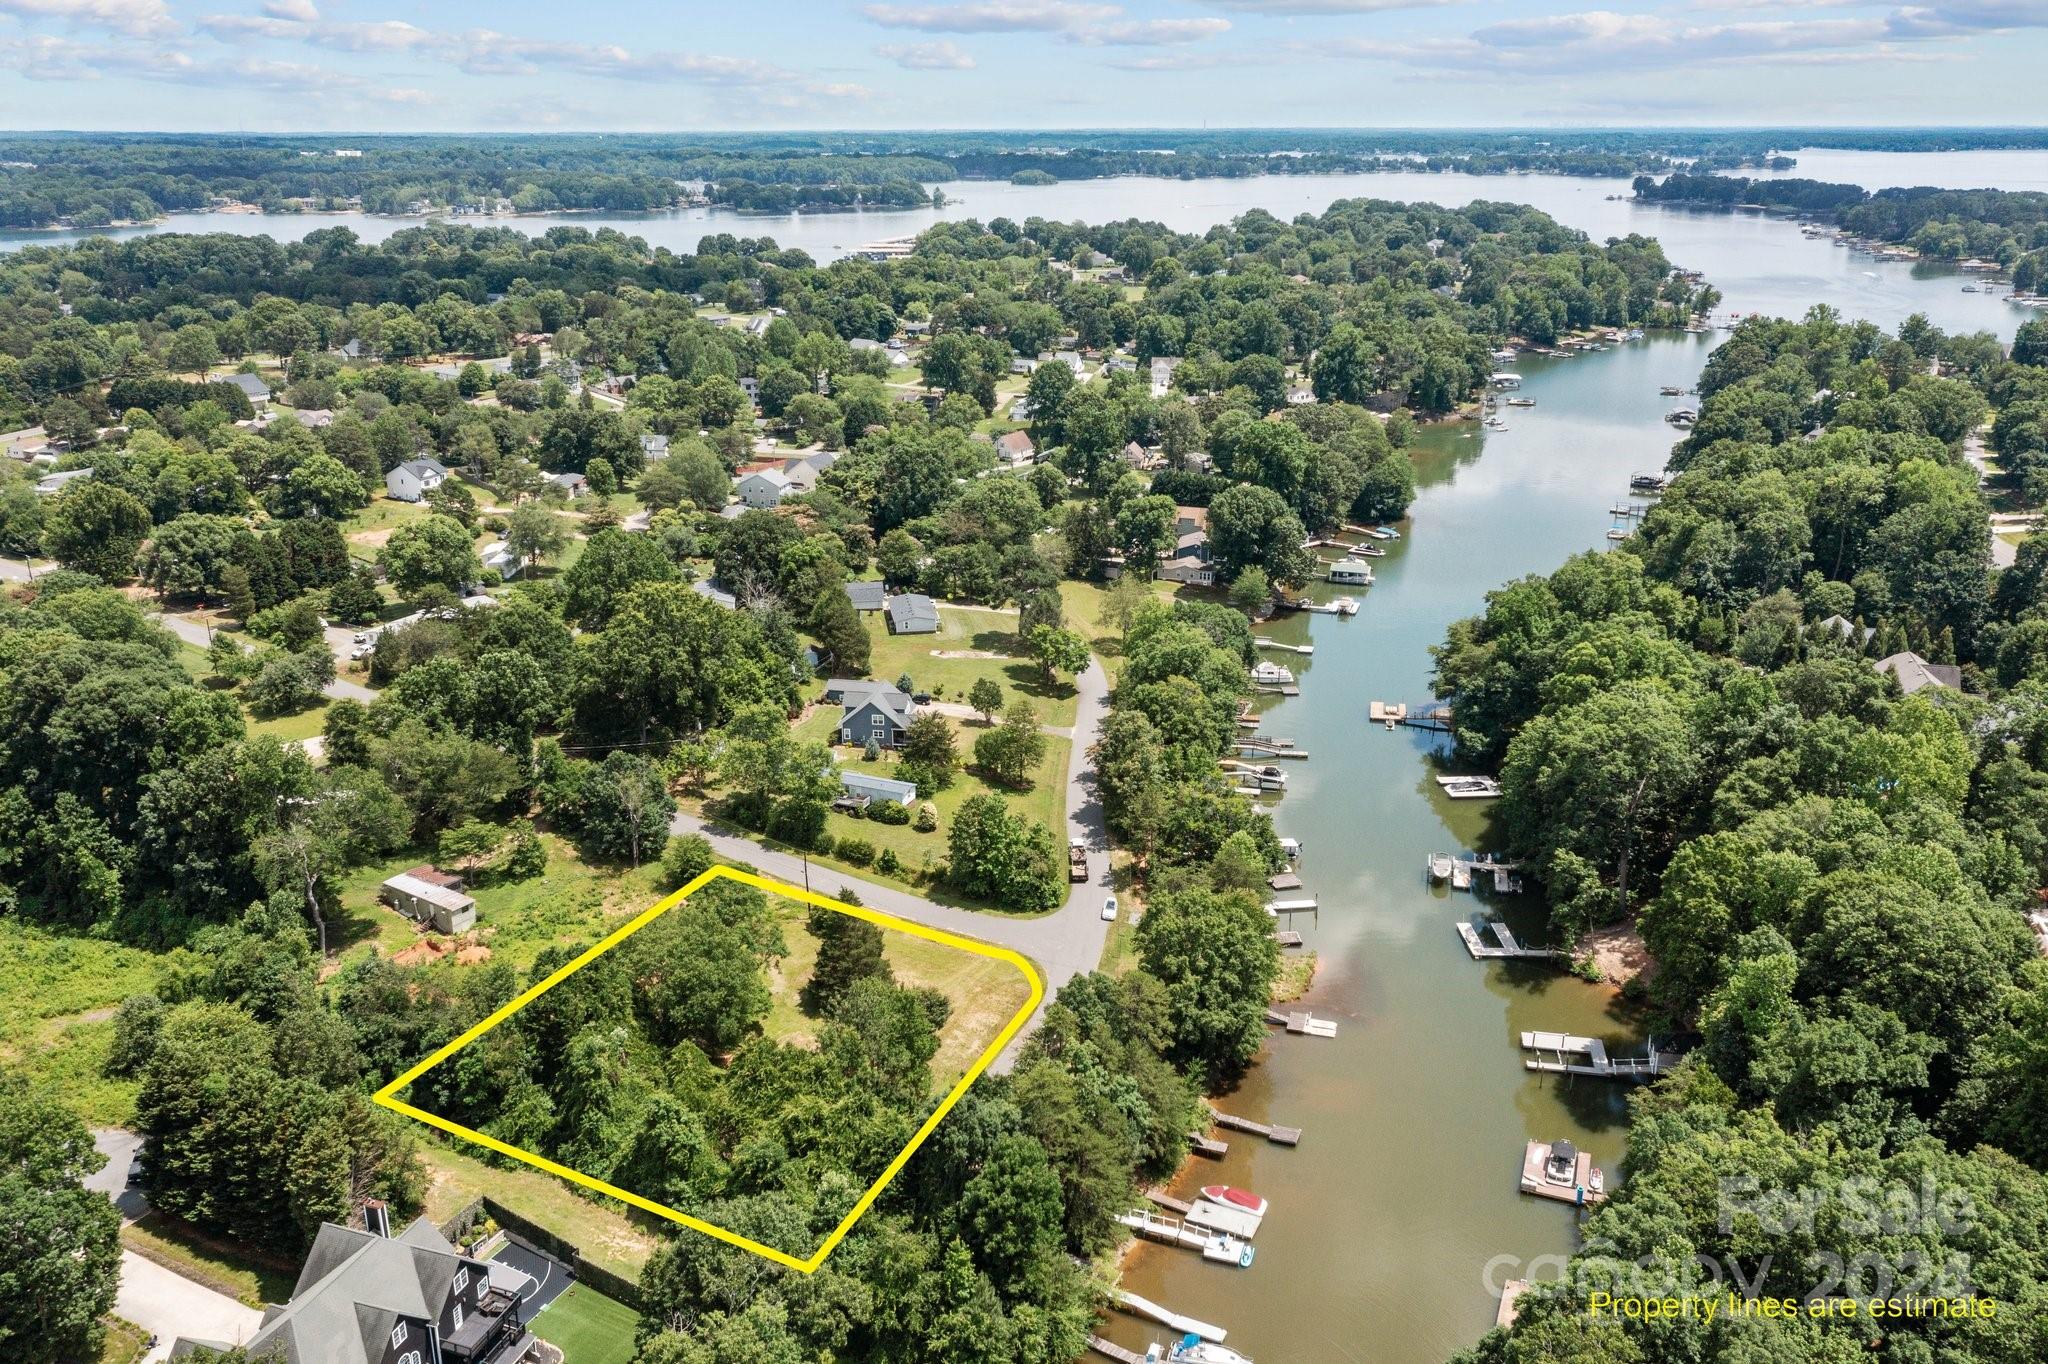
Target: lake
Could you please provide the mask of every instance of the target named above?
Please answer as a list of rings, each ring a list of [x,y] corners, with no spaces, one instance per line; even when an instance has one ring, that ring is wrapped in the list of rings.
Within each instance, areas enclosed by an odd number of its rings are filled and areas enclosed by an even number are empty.
[[[1315,645],[1313,658],[1281,657],[1300,674],[1301,695],[1268,707],[1266,730],[1308,748],[1277,811],[1279,831],[1304,843],[1303,879],[1321,915],[1296,922],[1323,965],[1305,1006],[1340,1025],[1334,1040],[1278,1036],[1241,1090],[1218,1101],[1227,1110],[1306,1129],[1294,1151],[1234,1135],[1228,1159],[1191,1170],[1183,1183],[1234,1182],[1272,1199],[1251,1270],[1221,1269],[1186,1251],[1144,1247],[1130,1258],[1127,1286],[1171,1307],[1230,1328],[1230,1345],[1270,1364],[1337,1358],[1384,1364],[1436,1364],[1490,1327],[1501,1281],[1550,1274],[1574,1242],[1571,1210],[1518,1195],[1515,1181],[1525,1141],[1571,1138],[1614,1175],[1623,1144],[1624,1093],[1612,1082],[1539,1078],[1524,1071],[1516,1034],[1530,1028],[1634,1039],[1634,1021],[1614,1011],[1612,992],[1547,968],[1480,964],[1465,954],[1454,925],[1479,905],[1423,880],[1427,853],[1491,847],[1484,804],[1444,800],[1425,738],[1368,726],[1371,699],[1417,701],[1428,695],[1429,647],[1497,585],[1607,544],[1608,507],[1626,498],[1629,473],[1661,467],[1673,439],[1660,386],[1691,387],[1717,337],[1656,333],[1644,341],[1570,360],[1524,359],[1522,392],[1538,405],[1505,409],[1508,431],[1445,424],[1423,432],[1417,456],[1420,491],[1401,540],[1392,544],[1356,618],[1294,617],[1271,626],[1272,637]],[[937,211],[761,218],[705,209],[631,218],[516,219],[518,227],[612,225],[683,252],[712,230],[771,237],[827,260],[870,240],[914,232],[942,217],[1148,218],[1192,232],[1258,207],[1286,218],[1349,196],[1461,204],[1477,198],[1531,203],[1601,239],[1633,232],[1659,237],[1674,264],[1704,271],[1731,310],[1797,316],[1817,302],[1891,328],[1918,310],[1946,329],[2010,334],[2026,314],[1936,268],[1881,261],[1804,236],[1787,220],[1632,204],[1621,180],[1379,173],[1186,182],[1126,178],[1031,187],[976,183],[944,186],[959,202]],[[409,223],[400,220],[200,215],[176,219],[178,228],[290,234],[340,222],[373,240]],[[1135,1347],[1164,1333],[1118,1317],[1105,1331]],[[2036,174],[2035,153],[1999,154],[2015,178]],[[1510,913],[1531,932],[1541,924],[1533,905]],[[1994,165],[1955,172],[1966,179],[1998,172]]]

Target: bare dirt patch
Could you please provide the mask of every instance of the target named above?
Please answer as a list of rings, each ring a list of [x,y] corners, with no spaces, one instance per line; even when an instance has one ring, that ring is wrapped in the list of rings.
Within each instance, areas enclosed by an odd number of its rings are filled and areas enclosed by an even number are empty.
[[[1638,978],[1647,984],[1655,975],[1657,965],[1632,920],[1592,930],[1582,938],[1579,945],[1581,953],[1588,956],[1599,970],[1603,982],[1618,987]]]

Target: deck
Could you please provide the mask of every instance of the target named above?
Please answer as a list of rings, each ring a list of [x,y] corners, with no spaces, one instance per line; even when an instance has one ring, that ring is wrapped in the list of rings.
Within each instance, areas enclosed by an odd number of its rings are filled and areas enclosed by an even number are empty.
[[[1477,925],[1465,920],[1457,925],[1458,931],[1471,955],[1477,959],[1515,958],[1520,959],[1553,959],[1566,957],[1566,953],[1558,949],[1530,947],[1521,944],[1507,925],[1497,920],[1490,920]],[[1496,945],[1487,945],[1484,935],[1490,931]]]
[[[1318,1019],[1306,1011],[1292,1011],[1284,1013],[1270,1009],[1265,1012],[1265,1021],[1271,1025],[1283,1027],[1288,1034],[1329,1038],[1336,1036],[1337,1026],[1335,1021]]]
[[[1274,1144],[1291,1147],[1299,1145],[1302,1135],[1301,1129],[1264,1123],[1210,1108],[1209,1112],[1212,1119],[1219,1127],[1264,1136]]]
[[[1519,1036],[1522,1049],[1540,1054],[1525,1061],[1525,1069],[1548,1073],[1640,1081],[1654,1080],[1675,1066],[1681,1058],[1675,1053],[1659,1051],[1654,1038],[1647,1039],[1647,1055],[1639,1058],[1612,1058],[1602,1039],[1551,1032],[1523,1031]]]

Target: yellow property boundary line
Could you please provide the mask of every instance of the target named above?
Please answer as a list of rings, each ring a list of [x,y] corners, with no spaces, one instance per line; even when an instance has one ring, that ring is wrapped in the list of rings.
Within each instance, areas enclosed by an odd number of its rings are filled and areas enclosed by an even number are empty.
[[[377,1091],[373,1101],[386,1108],[589,1189],[807,1274],[816,1271],[976,1080],[1017,1033],[1044,998],[1044,983],[1028,959],[1015,951],[974,940],[865,907],[843,903],[757,873],[721,866],[712,868],[624,924]],[[1019,970],[1029,986],[1029,998],[944,1097],[907,1144],[813,1253],[802,1259],[408,1104],[396,1096],[430,1070],[707,885],[718,879],[734,880],[773,895],[844,913],[877,925],[1008,964]]]

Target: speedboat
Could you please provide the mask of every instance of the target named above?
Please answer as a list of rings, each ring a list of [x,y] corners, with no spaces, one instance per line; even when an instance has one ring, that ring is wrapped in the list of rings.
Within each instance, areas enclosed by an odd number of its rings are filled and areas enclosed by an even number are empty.
[[[1188,1335],[1169,1349],[1168,1359],[1174,1364],[1253,1364],[1249,1357],[1218,1343],[1203,1341],[1198,1336]]]
[[[1535,407],[1537,400],[1531,397],[1518,396],[1506,399],[1506,405],[1521,407]]]
[[[1596,1166],[1590,1170],[1588,1181],[1591,1192],[1599,1194],[1604,1192],[1604,1176],[1602,1170]]]
[[[1201,1186],[1200,1193],[1203,1198],[1221,1205],[1240,1209],[1258,1217],[1263,1217],[1268,1210],[1268,1200],[1240,1188],[1224,1185]]]

